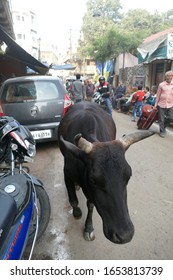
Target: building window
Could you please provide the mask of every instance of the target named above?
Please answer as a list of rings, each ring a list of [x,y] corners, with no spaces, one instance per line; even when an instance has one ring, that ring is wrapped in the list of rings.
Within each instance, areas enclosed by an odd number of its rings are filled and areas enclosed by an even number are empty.
[[[22,34],[17,34],[17,39],[22,39]]]
[[[31,23],[33,24],[35,19],[33,15],[31,15]]]
[[[21,39],[25,40],[25,34],[17,34],[17,39]]]
[[[16,20],[19,21],[23,21],[24,22],[25,21],[25,17],[24,16],[16,15]]]

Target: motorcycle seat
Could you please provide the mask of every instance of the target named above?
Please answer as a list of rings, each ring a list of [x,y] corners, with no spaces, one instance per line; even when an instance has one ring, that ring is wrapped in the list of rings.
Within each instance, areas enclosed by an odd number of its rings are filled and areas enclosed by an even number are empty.
[[[17,214],[17,206],[15,201],[13,197],[12,197],[4,191],[0,189],[0,249],[2,245],[13,222]]]

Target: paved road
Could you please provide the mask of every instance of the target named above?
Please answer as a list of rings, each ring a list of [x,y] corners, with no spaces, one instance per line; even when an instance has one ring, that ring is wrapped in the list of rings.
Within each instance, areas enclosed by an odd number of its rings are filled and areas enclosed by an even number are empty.
[[[43,181],[50,196],[52,211],[50,223],[45,234],[37,244],[34,251],[33,259],[85,260],[119,260],[124,259],[128,260],[135,259],[141,260],[148,259],[158,260],[159,259],[173,259],[173,220],[172,216],[173,210],[173,141],[173,133],[170,128],[165,139],[159,137],[157,133],[158,129],[158,125],[152,125],[151,129],[155,131],[155,135],[131,146],[126,153],[127,160],[132,167],[133,175],[128,186],[128,202],[130,214],[135,227],[135,234],[133,239],[130,243],[123,245],[116,245],[107,240],[103,234],[101,220],[95,209],[94,216],[94,225],[96,238],[93,242],[88,242],[83,239],[82,232],[86,214],[86,202],[81,190],[78,193],[81,208],[83,212],[82,220],[74,220],[68,202],[63,175],[63,158],[56,143],[50,143],[41,145],[37,145],[37,154],[35,162],[31,167],[32,173],[37,176]],[[127,133],[137,130],[135,122],[131,122],[131,117],[122,113],[113,112],[113,117],[116,122],[118,131],[117,138]]]

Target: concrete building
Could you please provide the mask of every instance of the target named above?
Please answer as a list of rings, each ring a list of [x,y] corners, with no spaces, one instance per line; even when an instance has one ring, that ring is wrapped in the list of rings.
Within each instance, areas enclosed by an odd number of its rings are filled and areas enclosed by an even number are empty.
[[[13,0],[12,1],[12,10],[13,26],[16,38],[16,43],[18,44],[35,58],[42,62],[44,62],[49,65],[52,63],[57,64],[58,62],[58,47],[50,42],[42,39],[40,35],[38,30],[39,24],[37,20],[37,15],[33,10],[28,7],[30,7],[29,3]]]
[[[48,70],[46,66],[41,63],[30,54],[26,51],[18,44],[15,41],[15,35],[13,27],[13,23],[11,11],[11,1],[5,0],[0,0],[0,84],[5,80],[11,77],[18,76],[26,75],[28,67],[32,70],[41,74],[45,74]]]
[[[138,48],[139,55],[138,56],[138,62],[144,66],[145,67],[146,77],[146,85],[149,85],[150,87],[154,85],[157,87],[164,79],[165,73],[166,71],[173,70],[173,27],[172,27],[165,30],[152,35],[144,40],[144,41]]]
[[[37,29],[36,20],[36,16],[34,12],[26,7],[26,5],[19,5],[19,2],[12,0],[12,14],[14,33],[15,31],[16,43],[18,44],[35,58],[38,59],[39,57],[39,35]]]
[[[43,63],[47,63],[45,64],[49,65],[53,63],[54,64],[58,64],[60,63],[59,58],[57,54],[58,54],[58,49],[57,45],[55,45],[50,42],[48,42],[44,40],[44,41],[40,39],[40,43],[39,47],[40,53],[39,61],[40,59]]]
[[[13,23],[11,11],[11,0],[0,0],[0,24],[9,35],[14,39],[15,39],[15,36],[13,27]]]
[[[129,82],[128,79],[126,72],[127,69],[132,68],[138,65],[138,58],[130,53],[123,53],[125,54],[120,54],[116,59],[116,61],[114,71],[115,72],[114,79],[114,84],[115,88],[117,86],[119,81],[123,81],[127,86],[130,83],[132,83],[132,81]]]

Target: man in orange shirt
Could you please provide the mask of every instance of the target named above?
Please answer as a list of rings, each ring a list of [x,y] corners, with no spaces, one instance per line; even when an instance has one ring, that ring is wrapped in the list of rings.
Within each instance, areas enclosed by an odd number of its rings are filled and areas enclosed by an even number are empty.
[[[166,129],[165,131],[166,126],[168,123],[173,121],[173,71],[169,71],[165,73],[165,81],[161,82],[158,87],[155,105],[155,108],[159,109],[158,110],[158,118],[160,130],[160,137],[164,138],[165,137]]]

